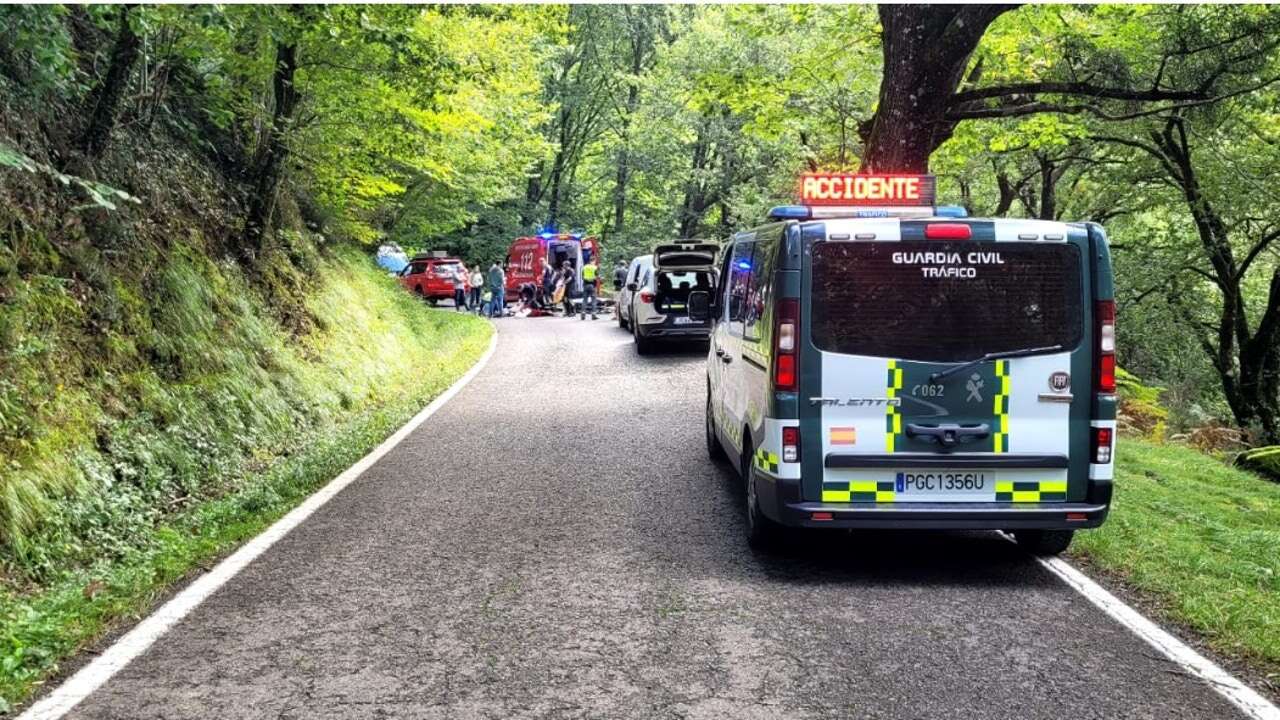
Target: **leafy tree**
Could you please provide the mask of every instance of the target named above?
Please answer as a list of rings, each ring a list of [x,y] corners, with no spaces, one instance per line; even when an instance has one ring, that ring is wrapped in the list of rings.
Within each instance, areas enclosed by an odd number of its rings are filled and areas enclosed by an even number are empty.
[[[930,155],[952,135],[957,125],[966,120],[1017,117],[1045,113],[1088,114],[1102,120],[1125,121],[1177,107],[1195,107],[1253,91],[1273,80],[1253,78],[1247,71],[1280,44],[1280,16],[1273,11],[1199,6],[1114,8],[1106,6],[1062,11],[1049,5],[1012,11],[1015,5],[907,6],[880,5],[884,61],[879,104],[862,131],[867,144],[862,164],[866,170],[926,172]],[[1021,43],[1005,43],[1004,53],[978,52],[980,43],[999,18],[1020,29]],[[1194,38],[1214,35],[1201,44]],[[1107,32],[1095,33],[1101,24]]]

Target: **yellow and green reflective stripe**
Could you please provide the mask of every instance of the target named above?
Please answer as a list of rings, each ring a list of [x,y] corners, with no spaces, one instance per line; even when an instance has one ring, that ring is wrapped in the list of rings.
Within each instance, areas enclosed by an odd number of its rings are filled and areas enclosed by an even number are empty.
[[[762,449],[755,453],[754,461],[757,468],[767,472],[776,473],[778,472],[779,459],[778,455]]]
[[[891,502],[895,501],[894,482],[890,481],[869,481],[827,482],[823,483],[821,498],[823,502]]]
[[[901,432],[901,417],[898,406],[889,402],[886,407],[886,452],[891,453],[895,451],[896,438]],[[888,360],[886,386],[886,397],[891,400],[897,398],[897,394],[903,385],[903,371],[896,360]]]
[[[995,416],[996,431],[993,438],[994,446],[992,450],[996,453],[1008,453],[1008,414],[1010,383],[1008,360],[996,360],[995,371],[998,382],[997,392],[993,399],[993,412]]]
[[[1066,499],[1067,481],[997,481],[996,486],[996,501],[1001,502],[1028,503],[1062,501]]]

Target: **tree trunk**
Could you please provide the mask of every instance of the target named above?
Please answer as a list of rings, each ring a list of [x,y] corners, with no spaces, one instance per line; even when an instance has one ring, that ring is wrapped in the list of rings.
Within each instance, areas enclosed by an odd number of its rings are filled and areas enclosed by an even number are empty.
[[[1019,195],[1019,187],[1010,181],[1008,174],[1002,170],[996,170],[996,179],[999,196],[997,205],[993,215],[996,217],[1004,217],[1010,210],[1014,201],[1018,199]]]
[[[1037,159],[1040,169],[1041,180],[1039,218],[1046,220],[1055,220],[1057,211],[1056,198],[1057,167],[1053,160],[1047,156],[1038,154]]]
[[[628,89],[625,115],[622,120],[622,137],[617,159],[617,166],[615,187],[613,200],[614,206],[614,233],[619,234],[623,231],[625,218],[626,193],[630,170],[629,163],[630,158],[629,147],[630,140],[629,133],[631,122],[631,118],[638,108],[638,87],[633,81]],[[639,58],[633,64],[633,71],[637,76],[641,70]]]
[[[649,26],[633,19],[628,6],[623,6],[629,20],[629,31],[631,35],[631,76],[628,80],[627,97],[621,122],[620,145],[617,161],[616,181],[613,200],[614,206],[614,233],[619,234],[624,230],[626,194],[630,171],[630,131],[632,118],[638,109],[639,101],[639,88],[637,80],[644,71],[653,41]]]
[[[139,57],[140,41],[130,25],[129,13],[136,6],[126,5],[120,8],[119,25],[106,75],[91,95],[93,108],[89,122],[81,138],[81,149],[88,158],[95,158],[106,148],[115,125],[121,102],[128,84],[133,67]]]
[[[296,44],[277,43],[273,85],[274,106],[272,120],[266,140],[256,158],[252,179],[252,188],[241,250],[241,258],[252,264],[263,247],[263,241],[275,210],[277,189],[288,152],[287,137],[299,99],[295,83],[295,75],[297,67]]]
[[[558,138],[559,142],[553,162],[549,179],[548,224],[553,227],[557,226],[562,188],[562,184],[566,161],[566,155],[569,150],[571,113],[567,107],[562,106],[559,116]]]
[[[956,123],[946,118],[951,101],[963,78],[970,57],[988,26],[1001,14],[1015,7],[1010,5],[880,5],[884,65],[876,113],[863,129],[865,145],[861,169],[866,172],[927,173],[930,154],[950,137]]]
[[[680,215],[679,237],[683,239],[693,237],[707,206],[705,197],[706,193],[704,180],[700,176],[708,164],[710,145],[708,134],[710,120],[705,120],[695,142],[690,169],[690,176],[686,184]]]

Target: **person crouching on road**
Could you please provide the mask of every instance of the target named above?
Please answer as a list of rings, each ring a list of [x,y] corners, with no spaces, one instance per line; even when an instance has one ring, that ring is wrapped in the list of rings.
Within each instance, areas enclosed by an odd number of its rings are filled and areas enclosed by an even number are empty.
[[[454,292],[454,301],[456,311],[461,312],[466,310],[466,292],[468,280],[468,274],[464,265],[460,264],[454,268],[452,280]]]
[[[597,309],[597,296],[598,284],[597,280],[598,268],[594,259],[590,259],[582,268],[583,292],[580,320],[585,320],[589,303],[592,320],[598,320]]]
[[[469,283],[470,288],[469,291],[470,297],[469,308],[478,315],[481,311],[481,299],[484,286],[484,274],[478,265],[470,272]]]
[[[488,279],[489,289],[492,293],[492,299],[490,309],[489,317],[500,317],[504,314],[505,304],[504,292],[505,286],[505,273],[499,263],[495,261],[488,272]]]

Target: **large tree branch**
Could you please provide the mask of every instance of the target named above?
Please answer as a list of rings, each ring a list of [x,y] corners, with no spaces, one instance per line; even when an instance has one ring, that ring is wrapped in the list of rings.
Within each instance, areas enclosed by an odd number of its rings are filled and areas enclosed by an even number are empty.
[[[1084,103],[1078,104],[1066,104],[1032,101],[993,107],[968,107],[949,110],[945,116],[948,121],[958,122],[964,120],[1018,117],[1035,114],[1046,113],[1074,114],[1087,113],[1106,121],[1124,121],[1168,113],[1176,113],[1189,108],[1212,104],[1260,90],[1280,81],[1280,76],[1274,76],[1230,92],[1214,96],[1162,105],[1128,113],[1113,114],[1096,105]]]
[[[1252,263],[1260,253],[1268,247],[1271,243],[1280,238],[1280,229],[1275,230],[1264,234],[1262,238],[1250,249],[1241,263],[1237,273],[1238,278],[1243,278]]]
[[[1177,101],[1206,99],[1206,93],[1196,90],[1167,90],[1155,89],[1145,90],[1100,86],[1085,82],[1059,82],[1046,81],[1040,82],[1000,85],[961,91],[952,96],[950,105],[955,106],[966,103],[985,99],[1042,94],[1070,95],[1121,100],[1144,101],[1159,101],[1170,100]]]

